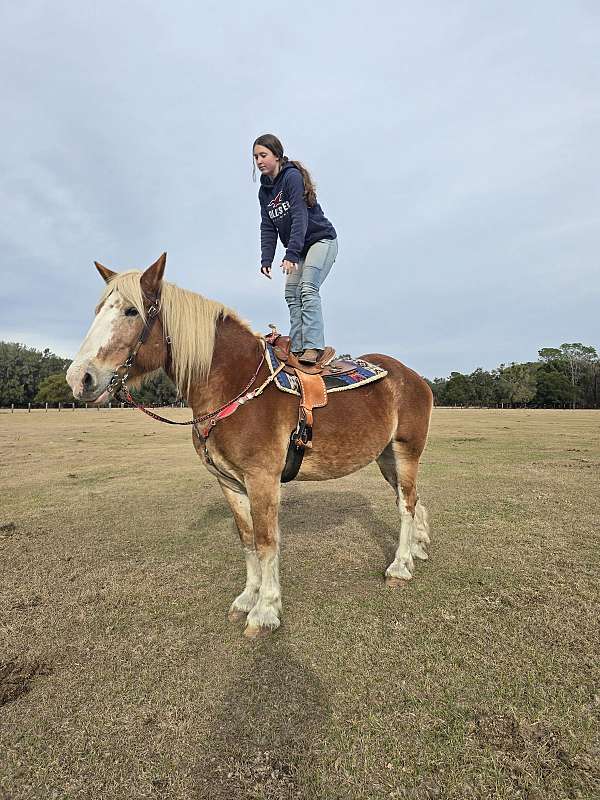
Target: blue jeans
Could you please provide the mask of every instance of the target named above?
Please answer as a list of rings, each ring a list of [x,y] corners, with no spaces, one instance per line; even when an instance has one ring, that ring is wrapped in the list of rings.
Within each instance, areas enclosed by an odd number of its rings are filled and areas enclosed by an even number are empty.
[[[285,299],[288,305],[290,314],[290,334],[292,351],[299,352],[309,349],[324,349],[324,327],[319,290],[335,261],[338,251],[337,239],[322,239],[310,247],[305,257],[301,258],[295,271],[287,275],[285,287]]]

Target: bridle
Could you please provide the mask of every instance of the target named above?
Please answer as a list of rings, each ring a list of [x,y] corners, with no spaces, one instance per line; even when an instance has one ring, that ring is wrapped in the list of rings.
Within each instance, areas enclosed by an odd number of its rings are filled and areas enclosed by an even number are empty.
[[[142,331],[136,344],[130,351],[128,356],[124,362],[115,369],[105,390],[115,397],[116,400],[121,400],[120,394],[123,389],[129,394],[126,381],[129,376],[129,371],[133,366],[138,352],[141,347],[147,340],[150,334],[154,324],[160,313],[160,299],[158,295],[153,298],[150,298],[144,294],[145,298],[151,302],[146,312],[146,317]],[[166,337],[167,347],[169,347],[170,339]]]
[[[251,378],[239,394],[215,410],[182,422],[169,419],[150,411],[133,398],[127,385],[127,380],[139,350],[147,340],[160,313],[160,296],[150,297],[144,294],[145,298],[150,304],[147,310],[145,323],[138,340],[123,363],[116,368],[110,379],[106,389],[115,399],[139,410],[158,421],[173,425],[193,425],[197,436],[204,446],[205,455],[210,463],[212,462],[206,448],[206,440],[218,422],[235,412],[241,406],[247,402],[258,397],[284,367],[284,362],[268,377],[266,381],[254,390],[249,391],[265,362],[265,341],[261,339],[263,351],[259,364]],[[171,340],[167,335],[165,339],[167,347],[167,364],[171,360],[170,348]],[[201,430],[197,427],[200,422],[208,423]]]

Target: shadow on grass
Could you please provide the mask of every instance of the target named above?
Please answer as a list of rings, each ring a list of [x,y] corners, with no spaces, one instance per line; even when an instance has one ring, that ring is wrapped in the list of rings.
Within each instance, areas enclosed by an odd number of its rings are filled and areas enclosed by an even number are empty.
[[[358,492],[338,491],[322,488],[317,484],[301,485],[297,484],[286,488],[280,507],[280,523],[284,539],[297,536],[320,537],[333,534],[339,538],[340,547],[348,547],[347,536],[366,534],[382,553],[383,570],[393,560],[398,543],[400,520],[391,490],[376,502],[372,502],[367,496]],[[235,527],[232,514],[224,500],[205,507],[190,527],[202,531],[213,528],[228,521]],[[395,523],[391,523],[384,516],[391,516]]]
[[[200,513],[189,522],[188,527],[191,530],[211,533],[212,528],[225,524],[229,521],[234,524],[233,516],[224,498],[216,502],[202,507]]]
[[[221,707],[217,710],[202,748],[205,754],[197,767],[194,797],[213,800],[234,800],[253,797],[282,799],[313,796],[319,781],[312,768],[313,754],[328,727],[331,713],[325,691],[313,671],[292,656],[281,641],[268,640],[247,646],[254,651],[248,653],[248,661],[240,661],[238,678],[225,688]],[[312,790],[308,793],[304,790],[308,783]]]
[[[339,537],[340,547],[346,547],[345,534],[358,538],[366,533],[381,552],[386,566],[392,561],[397,547],[400,528],[400,520],[392,492],[373,503],[366,495],[356,492],[343,492],[320,489],[311,487],[286,498],[282,504],[280,515],[281,526],[285,536],[292,535],[300,535],[308,520],[313,530],[320,535],[336,532]],[[383,515],[391,515],[397,524],[390,523]]]

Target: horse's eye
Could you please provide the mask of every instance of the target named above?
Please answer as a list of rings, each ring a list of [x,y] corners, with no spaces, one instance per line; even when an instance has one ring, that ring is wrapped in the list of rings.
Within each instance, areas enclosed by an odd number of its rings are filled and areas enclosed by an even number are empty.
[[[129,307],[124,312],[126,316],[133,317],[138,315],[138,310],[134,307]]]

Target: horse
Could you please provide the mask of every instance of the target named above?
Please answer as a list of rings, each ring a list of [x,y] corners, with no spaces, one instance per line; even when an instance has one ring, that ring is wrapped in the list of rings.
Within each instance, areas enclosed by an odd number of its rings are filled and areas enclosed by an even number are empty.
[[[133,388],[162,367],[194,413],[192,439],[195,450],[219,484],[236,523],[246,563],[246,584],[229,609],[230,620],[245,623],[245,635],[251,639],[268,635],[281,625],[282,597],[279,576],[280,531],[278,521],[281,480],[291,433],[298,421],[298,398],[277,389],[264,359],[265,341],[229,307],[163,280],[167,257],[165,253],[147,269],[117,272],[94,262],[105,283],[91,326],[66,376],[76,400],[99,404],[106,403],[116,382],[127,380]],[[406,585],[414,573],[414,558],[425,559],[430,541],[428,515],[417,494],[417,476],[420,458],[426,444],[433,402],[431,388],[418,374],[390,356],[373,353],[360,357],[388,371],[381,380],[330,396],[328,404],[316,411],[312,447],[307,448],[297,480],[320,481],[347,476],[374,461],[395,494],[400,520],[398,545],[393,562],[385,570],[385,581],[390,588]],[[233,415],[222,411],[233,398],[241,398]],[[195,421],[204,419],[212,422],[202,434]],[[261,384],[255,393],[242,394],[250,387]],[[215,424],[215,409],[220,410],[219,424]]]

